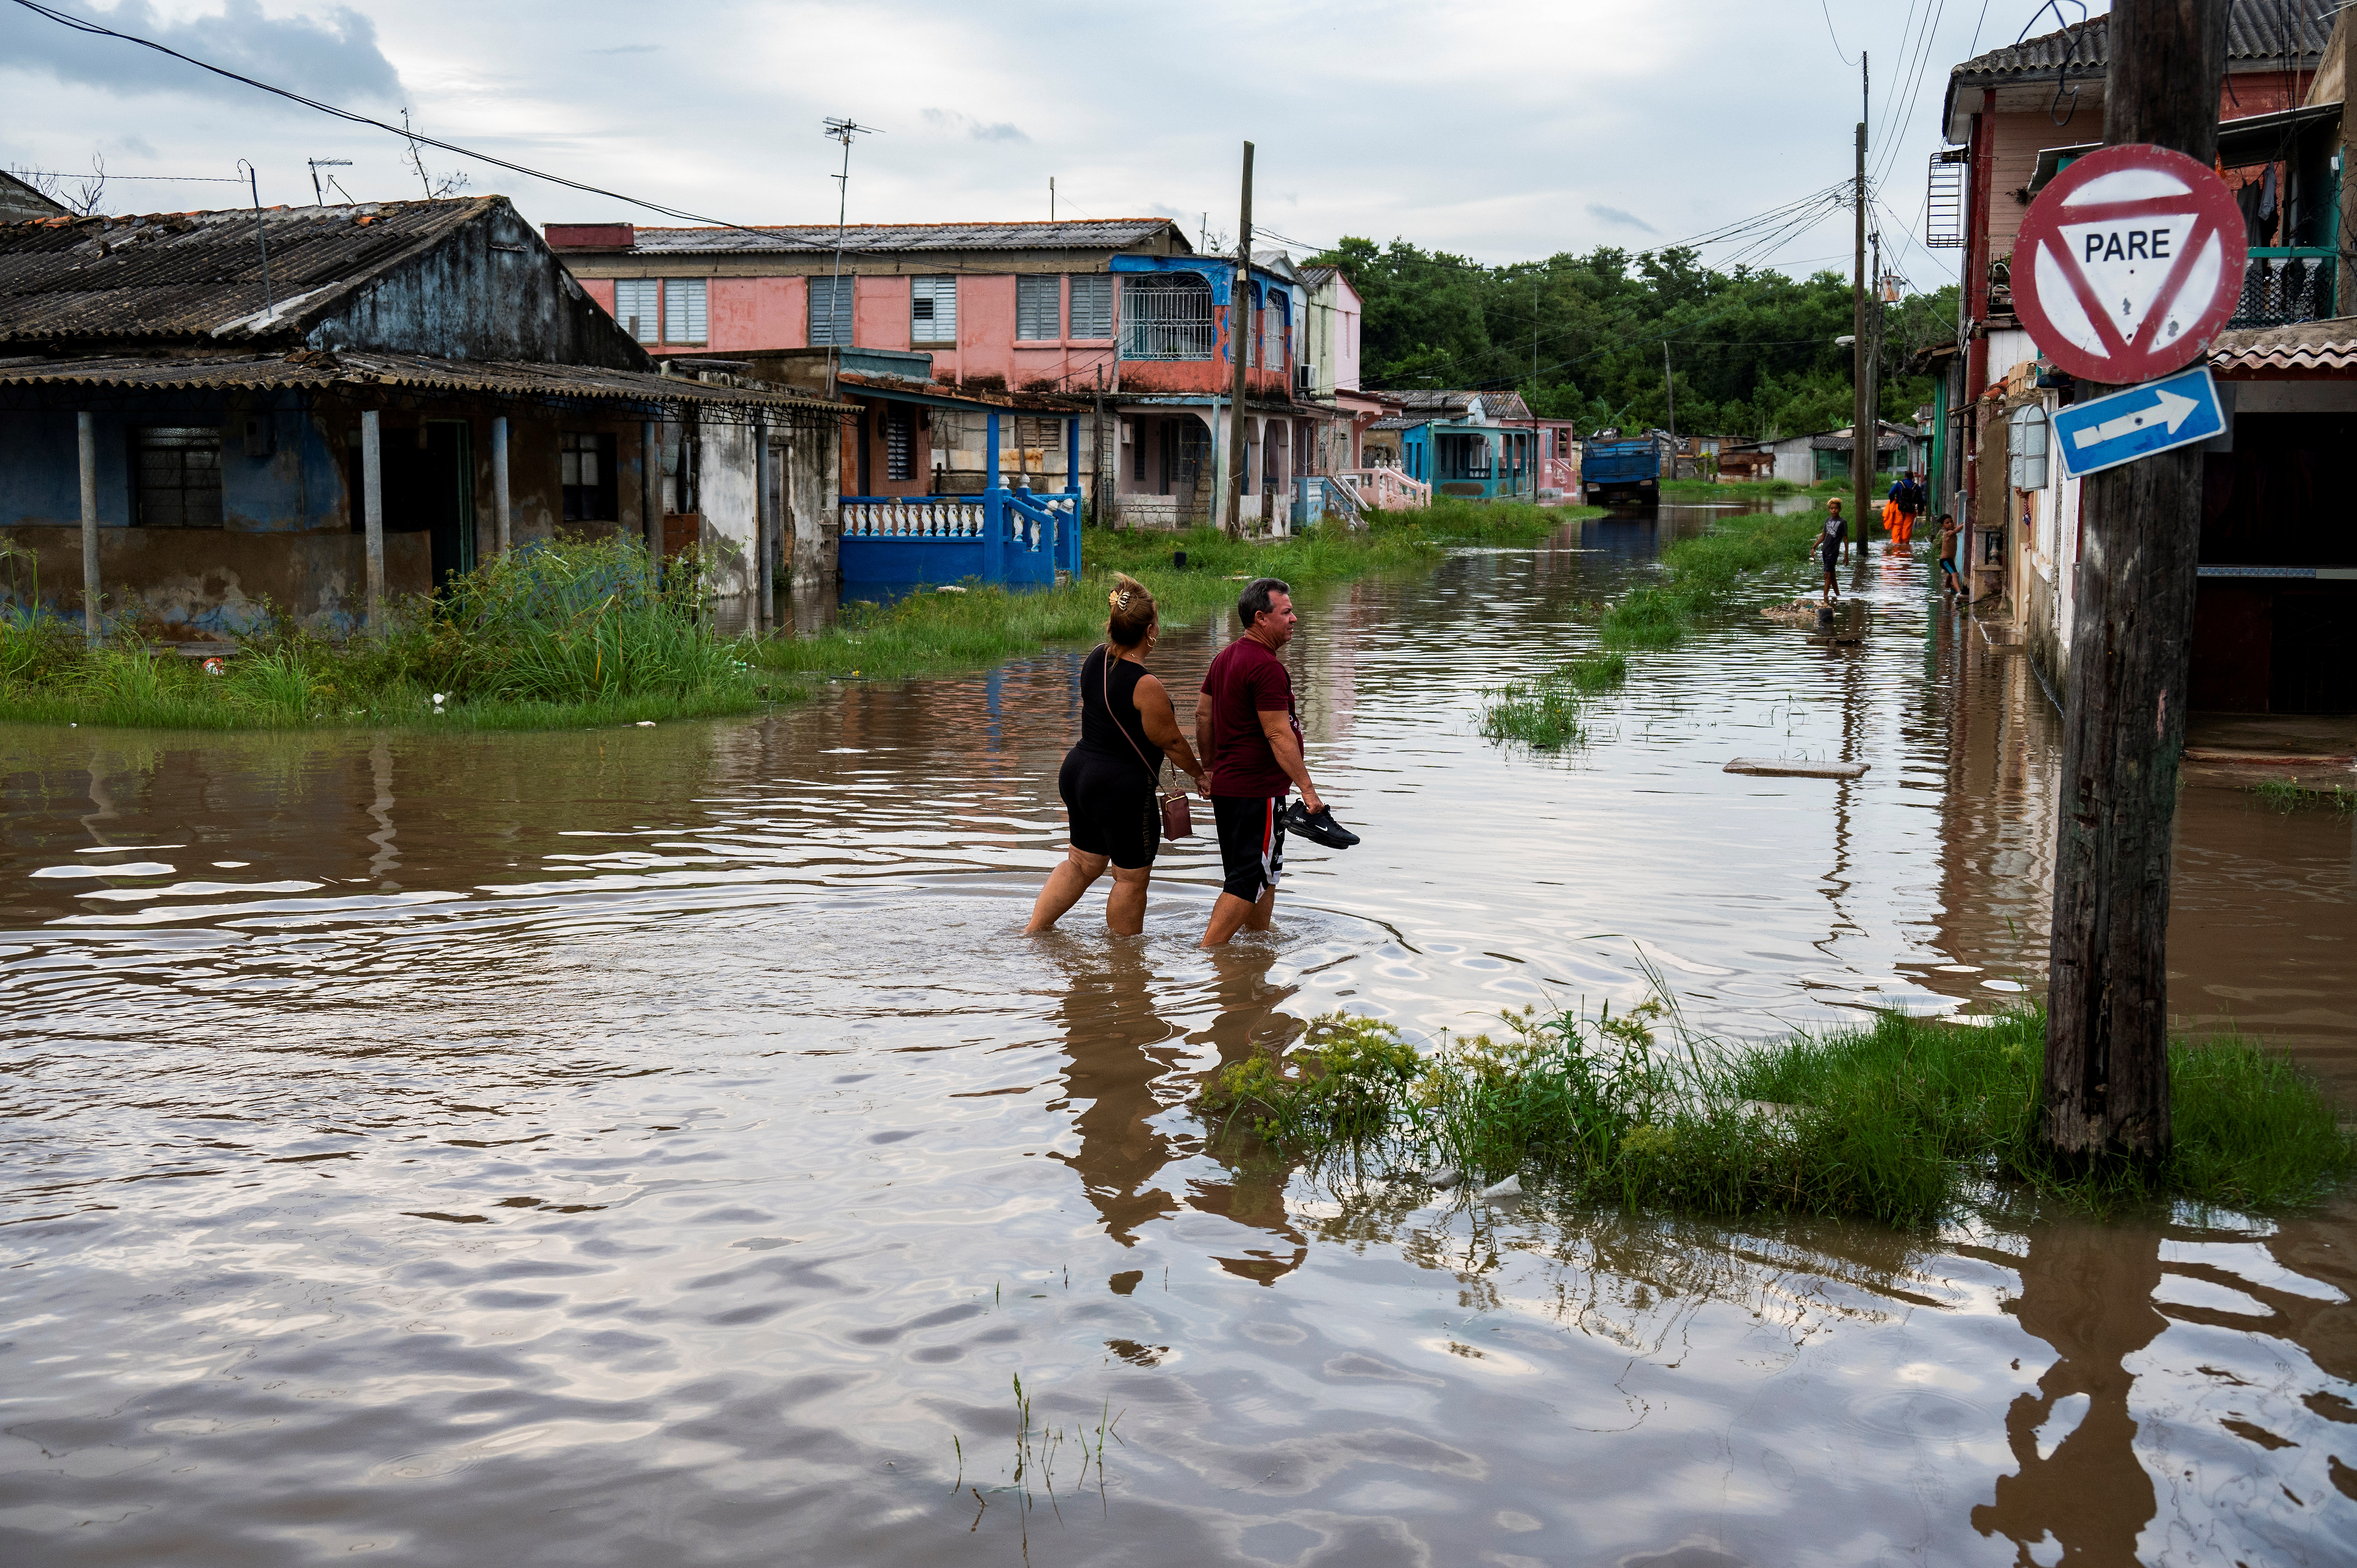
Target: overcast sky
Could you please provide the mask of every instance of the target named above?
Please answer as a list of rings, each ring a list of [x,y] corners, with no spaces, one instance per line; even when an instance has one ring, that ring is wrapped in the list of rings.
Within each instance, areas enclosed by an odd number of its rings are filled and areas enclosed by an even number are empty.
[[[1860,49],[1872,53],[1876,177],[1900,268],[1919,289],[1953,279],[1955,251],[1925,252],[1915,242],[1945,70],[1970,51],[2012,41],[2038,8],[2035,0],[1547,0],[1173,6],[868,0],[854,5],[409,0],[336,5],[304,0],[50,0],[62,9],[317,99],[391,121],[535,168],[734,222],[833,222],[839,153],[819,123],[834,114],[879,128],[854,149],[848,209],[855,222],[1047,218],[1052,176],[1060,216],[1162,216],[1233,234],[1241,141],[1257,143],[1256,225],[1312,247],[1344,234],[1408,241],[1501,263],[1608,243],[1641,250],[1695,236],[1799,199],[1850,177]],[[258,166],[264,203],[309,202],[308,157],[352,159],[336,177],[359,200],[420,195],[403,144],[113,39],[86,37],[0,0],[0,162],[79,172],[99,153],[112,175],[231,176],[241,156]],[[534,221],[666,219],[429,149],[429,174],[465,173],[468,193],[506,193]],[[111,211],[177,210],[243,199],[231,186],[115,178],[102,205]],[[1848,219],[1834,214],[1751,259],[1798,272],[1848,265]],[[1706,250],[1713,263],[1736,259],[1749,241]]]

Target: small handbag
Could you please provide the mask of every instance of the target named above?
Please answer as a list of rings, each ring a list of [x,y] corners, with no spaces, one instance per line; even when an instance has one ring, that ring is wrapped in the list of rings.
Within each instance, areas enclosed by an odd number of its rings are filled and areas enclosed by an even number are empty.
[[[1162,834],[1166,840],[1174,841],[1192,835],[1190,803],[1185,790],[1165,792],[1160,789],[1161,765],[1149,761],[1110,706],[1110,670],[1114,658],[1108,646],[1103,650],[1103,699],[1107,715],[1152,773],[1158,803]]]

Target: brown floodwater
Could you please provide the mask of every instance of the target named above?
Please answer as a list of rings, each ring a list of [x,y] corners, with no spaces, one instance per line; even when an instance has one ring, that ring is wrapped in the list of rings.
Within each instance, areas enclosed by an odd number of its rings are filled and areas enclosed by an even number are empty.
[[[1878,557],[1851,572],[1858,641],[1748,616],[1636,660],[1582,751],[1539,757],[1480,738],[1478,693],[1587,645],[1577,607],[1625,587],[1706,510],[1571,523],[1545,548],[1461,553],[1431,576],[1309,595],[1293,663],[1319,783],[1365,843],[1342,854],[1296,844],[1275,931],[1210,956],[1193,947],[1217,884],[1207,845],[1167,854],[1143,938],[1107,938],[1092,897],[1045,940],[1019,932],[1062,836],[1054,776],[1075,724],[1077,654],[1057,651],[967,679],[842,685],[763,717],[548,736],[227,736],[0,729],[0,1561],[30,1564],[536,1563],[1262,1564],[2335,1563],[2357,1560],[2357,1202],[2278,1221],[2208,1212],[2104,1226],[2009,1207],[1916,1235],[1866,1225],[1647,1219],[1332,1177],[1210,1151],[1184,1102],[1203,1071],[1341,1007],[1416,1034],[1478,1028],[1501,1008],[1641,1000],[1652,967],[1698,1028],[1752,1038],[1893,1008],[1984,1014],[2042,983],[2057,722],[2033,675],[1921,592],[1922,567]],[[2282,1040],[2357,1104],[2357,849],[2346,817],[2268,811],[2224,774],[2190,780],[2180,818],[2173,1002],[2189,1021]],[[1852,783],[1724,774],[1736,755],[1865,760]],[[1157,662],[1184,694],[1227,630],[1172,630]]]

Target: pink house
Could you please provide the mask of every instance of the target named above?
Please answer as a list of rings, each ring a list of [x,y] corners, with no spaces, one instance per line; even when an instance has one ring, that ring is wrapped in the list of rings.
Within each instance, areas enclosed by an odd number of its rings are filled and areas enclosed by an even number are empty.
[[[1174,524],[1205,516],[1213,472],[1224,466],[1235,352],[1245,355],[1247,472],[1258,515],[1280,523],[1297,476],[1328,471],[1321,425],[1350,419],[1332,401],[1339,373],[1356,382],[1357,297],[1345,325],[1324,321],[1318,361],[1302,357],[1310,292],[1281,254],[1258,256],[1240,289],[1233,258],[1197,254],[1177,225],[1164,219],[859,226],[798,225],[740,229],[552,223],[546,237],[592,296],[656,357],[748,354],[827,347],[930,354],[933,379],[961,392],[1105,398],[1117,424],[1107,443],[1120,478],[1107,502],[1138,523]],[[1092,440],[1079,479],[1094,478]]]

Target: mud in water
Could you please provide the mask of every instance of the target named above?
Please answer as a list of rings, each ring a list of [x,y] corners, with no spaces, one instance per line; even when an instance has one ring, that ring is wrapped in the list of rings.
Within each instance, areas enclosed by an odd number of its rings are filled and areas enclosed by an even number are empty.
[[[1571,523],[1547,548],[1464,553],[1432,576],[1312,596],[1292,658],[1318,779],[1361,847],[1293,846],[1276,932],[1208,956],[1193,947],[1218,879],[1204,843],[1166,852],[1143,939],[1107,939],[1092,897],[1044,940],[1018,934],[1062,837],[1054,772],[1077,721],[1077,650],[948,682],[844,684],[766,718],[558,736],[205,736],[1,730],[0,1016],[11,1131],[0,1162],[0,1561],[50,1564],[280,1564],[371,1553],[411,1563],[2344,1563],[2357,1560],[2357,1202],[2274,1224],[2220,1214],[2101,1227],[2023,1209],[1918,1236],[1823,1222],[1727,1226],[1497,1204],[1211,1156],[1182,1103],[1202,1072],[1341,1007],[1431,1032],[1530,1003],[1635,1002],[1652,964],[1698,1027],[1753,1037],[1887,1008],[1983,1013],[2042,985],[2057,722],[2030,670],[1924,594],[1925,557],[1852,566],[1842,635],[1742,612],[1670,652],[1639,656],[1585,750],[1550,759],[1480,739],[1478,693],[1589,645],[1582,607],[1648,574],[1659,544],[1714,512]],[[2192,777],[2180,812],[2173,1004],[2288,1044],[2357,1105],[2356,843],[2348,817],[2270,811],[2222,770]],[[1724,774],[1733,756],[1867,762],[1853,782]],[[1172,628],[1157,667],[1183,695],[1227,630]]]

